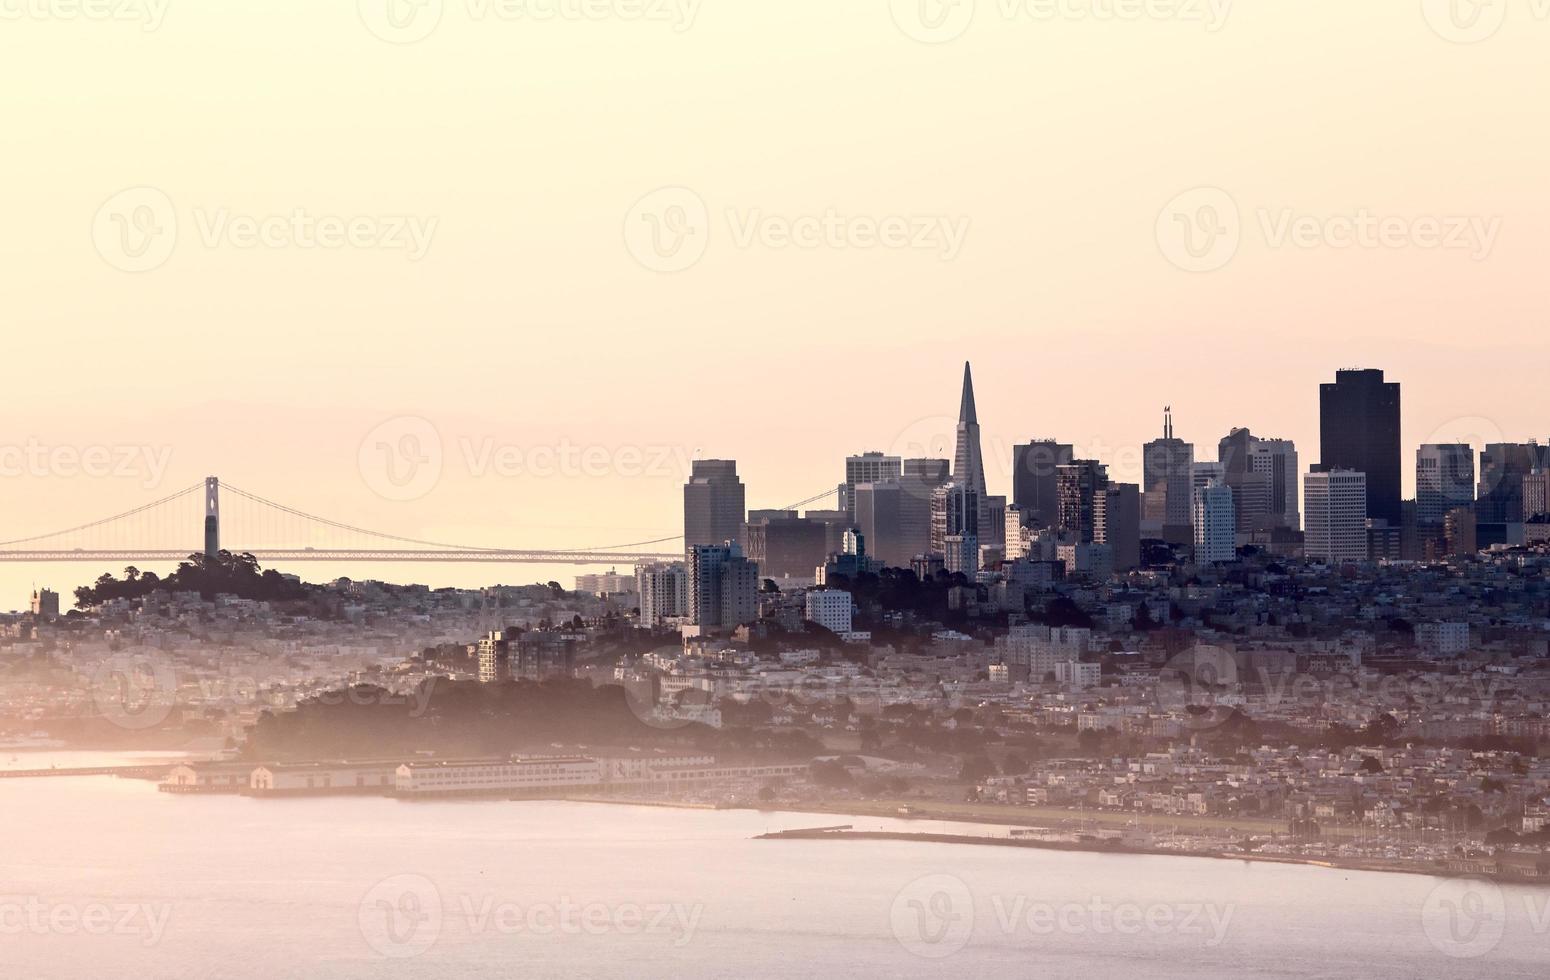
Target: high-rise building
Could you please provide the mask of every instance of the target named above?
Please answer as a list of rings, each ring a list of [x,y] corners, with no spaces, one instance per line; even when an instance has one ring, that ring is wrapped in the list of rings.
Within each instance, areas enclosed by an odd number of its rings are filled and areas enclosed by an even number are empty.
[[[1364,561],[1368,559],[1367,486],[1365,474],[1350,470],[1339,469],[1305,474],[1304,479],[1305,541],[1304,553],[1309,560],[1331,563],[1350,561]]]
[[[1057,468],[1058,530],[1063,541],[1086,544],[1096,542],[1103,505],[1100,500],[1106,496],[1108,481],[1106,466],[1094,460],[1077,460]]]
[[[1550,469],[1544,469],[1523,478],[1523,512],[1525,521],[1538,517],[1550,515]]]
[[[1488,444],[1480,456],[1480,479],[1476,510],[1481,524],[1520,523],[1526,519],[1523,496],[1523,478],[1539,470],[1550,469],[1550,447],[1531,442],[1520,444]]]
[[[854,502],[855,524],[866,540],[871,554],[889,567],[905,567],[917,552],[905,544],[902,525],[903,521],[904,492],[899,479],[881,482],[858,484],[854,489]]]
[[[1194,490],[1192,521],[1195,547],[1195,560],[1197,564],[1205,564],[1231,562],[1237,558],[1235,499],[1231,488],[1221,481],[1212,481],[1207,485]]]
[[[960,538],[959,548],[967,548],[971,543],[977,565],[980,507],[978,494],[954,479],[935,490],[931,500],[930,551],[935,554],[948,555],[948,538]]]
[[[1146,444],[1143,448],[1143,489],[1148,499],[1148,510],[1153,514],[1161,513],[1164,527],[1183,528],[1191,524],[1193,486],[1191,482],[1191,473],[1194,462],[1194,446],[1175,437],[1170,406],[1165,409],[1163,436]]]
[[[746,529],[747,557],[759,565],[764,576],[776,578],[812,578],[815,569],[834,549],[831,545],[832,525],[828,522],[783,512],[767,516],[761,515],[756,518],[752,515]]]
[[[954,481],[979,498],[983,498],[987,491],[981,448],[980,433],[970,364],[966,362],[964,371],[959,420],[957,427],[955,457],[952,475]]]
[[[1335,383],[1321,384],[1320,403],[1321,458],[1319,468],[1325,471],[1345,470],[1365,474],[1368,518],[1386,520],[1391,527],[1402,527],[1401,494],[1401,385],[1385,381],[1382,370],[1338,370]]]
[[[1128,572],[1140,566],[1141,517],[1140,488],[1137,484],[1114,483],[1107,486],[1102,499],[1102,518],[1098,522],[1095,540],[1099,543],[1108,545],[1112,552],[1113,571]]]
[[[1472,507],[1475,501],[1476,489],[1474,449],[1469,444],[1428,444],[1418,447],[1416,455],[1416,521],[1418,525],[1441,528],[1449,511],[1459,507]]]
[[[695,460],[692,464],[691,476],[684,488],[684,513],[685,547],[690,548],[699,545],[718,545],[727,541],[742,542],[746,511],[744,486],[738,477],[736,461],[726,460]]]
[[[1269,504],[1269,515],[1274,525],[1295,530],[1301,528],[1301,515],[1299,495],[1301,470],[1298,453],[1293,440],[1256,438],[1249,445],[1250,472],[1268,478]]]
[[[862,531],[869,543],[869,553],[888,567],[907,568],[914,557],[931,552],[931,502],[934,491],[950,480],[950,461],[937,459],[911,459],[903,461],[901,473],[897,478],[869,484],[858,484],[854,491],[855,507],[852,524]]]
[[[1300,526],[1297,483],[1299,470],[1298,456],[1294,444],[1286,440],[1256,438],[1247,428],[1236,428],[1219,443],[1219,459],[1224,483],[1232,489],[1239,535],[1282,527],[1296,528]]]
[[[845,481],[838,489],[838,509],[846,512],[854,521],[855,511],[855,489],[858,485],[899,479],[902,474],[902,461],[899,457],[886,455],[880,452],[867,452],[860,455],[847,457],[845,464]]]
[[[1048,440],[1013,446],[1013,491],[1011,504],[1021,511],[1025,526],[1037,529],[1053,526],[1058,519],[1057,478],[1058,467],[1072,463],[1074,450],[1072,445]]]
[[[730,630],[755,620],[758,614],[757,597],[759,585],[759,567],[744,556],[740,547],[734,540],[719,545],[697,545],[687,550],[687,568],[689,599],[689,621],[702,631]]]
[[[981,545],[1001,548],[1005,543],[1005,517],[1008,507],[1007,498],[1003,495],[987,495],[982,496],[980,505],[979,538]]]
[[[682,562],[659,562],[636,565],[636,582],[639,595],[640,624],[649,627],[656,627],[687,617],[689,613],[687,566]]]

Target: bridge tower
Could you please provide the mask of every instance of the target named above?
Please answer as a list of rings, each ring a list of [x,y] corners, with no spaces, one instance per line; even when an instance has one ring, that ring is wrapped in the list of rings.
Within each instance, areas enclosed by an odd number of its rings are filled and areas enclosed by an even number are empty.
[[[208,477],[205,482],[204,550],[207,557],[213,559],[219,554],[220,548],[219,517],[219,481],[217,477]]]

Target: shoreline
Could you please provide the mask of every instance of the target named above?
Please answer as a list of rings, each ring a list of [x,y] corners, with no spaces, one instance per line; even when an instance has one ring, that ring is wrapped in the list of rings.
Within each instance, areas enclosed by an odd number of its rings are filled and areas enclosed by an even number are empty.
[[[1444,878],[1486,878],[1502,883],[1533,885],[1546,883],[1535,880],[1491,873],[1469,873],[1402,862],[1389,862],[1375,859],[1337,858],[1321,859],[1295,856],[1164,849],[1114,843],[1109,844],[1031,840],[924,832],[829,830],[773,831],[754,838],[761,840],[811,840],[900,841],[1000,847],[1123,856],[1147,856],[1206,859],[1306,867],[1330,870],[1392,873]]]
[[[1183,850],[1129,845],[1118,842],[1067,842],[920,831],[860,831],[831,828],[808,828],[769,832],[755,836],[754,840],[822,840],[885,841],[1006,847],[1078,853],[1205,859],[1314,868],[1327,870],[1401,874],[1448,879],[1486,879],[1502,884],[1550,887],[1550,880],[1479,871],[1464,871],[1403,861],[1341,857],[1322,858],[1288,855],[1241,853],[1205,850]],[[988,818],[968,819],[936,814],[887,815],[849,812],[838,808],[826,809],[738,804],[711,804],[682,801],[593,798],[565,798],[564,802],[704,810],[710,809],[846,817],[853,819],[887,819],[980,824],[991,826],[1020,826],[1014,822],[992,820]],[[1040,825],[1026,824],[1033,829],[1053,829]]]

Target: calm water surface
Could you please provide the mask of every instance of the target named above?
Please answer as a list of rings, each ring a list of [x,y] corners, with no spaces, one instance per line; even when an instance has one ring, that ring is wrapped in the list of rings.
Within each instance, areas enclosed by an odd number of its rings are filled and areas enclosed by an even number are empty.
[[[1550,889],[1474,887],[1438,879],[1181,858],[1092,855],[902,842],[752,841],[763,831],[837,822],[826,816],[510,802],[403,803],[382,799],[261,800],[165,795],[148,782],[86,777],[0,780],[0,977],[72,979],[93,977],[394,978],[718,976],[1203,977],[1544,977],[1550,969]],[[940,829],[923,823],[859,818],[857,829]],[[53,754],[41,766],[142,760]]]

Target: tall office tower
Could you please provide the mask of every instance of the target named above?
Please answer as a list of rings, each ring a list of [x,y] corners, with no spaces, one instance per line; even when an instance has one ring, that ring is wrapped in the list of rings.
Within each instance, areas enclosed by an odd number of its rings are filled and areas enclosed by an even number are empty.
[[[914,557],[932,553],[931,532],[931,505],[935,491],[950,481],[950,462],[944,459],[905,459],[900,480],[899,549],[909,557],[896,567],[906,567]]]
[[[1523,494],[1523,478],[1539,470],[1550,468],[1550,447],[1531,442],[1523,444],[1488,444],[1480,458],[1480,482],[1476,509],[1480,523],[1520,523],[1525,520]]]
[[[1106,495],[1108,484],[1106,467],[1094,460],[1077,460],[1057,468],[1058,517],[1056,526],[1064,542],[1086,544],[1096,542],[1098,521],[1104,505],[1098,501]]]
[[[650,627],[662,626],[668,621],[687,617],[689,610],[687,566],[682,562],[657,562],[636,565],[637,590],[639,594],[640,625]]]
[[[1140,566],[1141,519],[1140,486],[1135,484],[1116,483],[1107,485],[1102,499],[1102,518],[1098,523],[1095,541],[1110,546],[1114,572],[1127,572]]]
[[[830,543],[841,540],[845,528],[836,531],[830,522],[783,512],[770,515],[761,514],[756,518],[752,513],[745,532],[747,542],[746,557],[760,566],[764,576],[776,578],[811,578],[815,569],[834,549]],[[843,521],[847,528],[851,522]]]
[[[1340,370],[1334,383],[1322,383],[1320,397],[1321,460],[1318,468],[1324,471],[1348,470],[1366,475],[1367,517],[1384,520],[1392,527],[1401,527],[1401,384],[1385,382],[1382,370]]]
[[[1366,475],[1357,471],[1337,469],[1328,471],[1307,473],[1304,478],[1305,542],[1304,552],[1306,559],[1328,563],[1368,560],[1367,514],[1368,510]]]
[[[1523,512],[1525,521],[1550,514],[1550,469],[1542,469],[1523,478]],[[56,615],[57,613],[57,595],[56,597]]]
[[[1250,472],[1268,477],[1269,484],[1269,516],[1276,525],[1296,530],[1301,528],[1301,515],[1299,497],[1300,469],[1299,456],[1293,441],[1281,439],[1254,439],[1249,447]]]
[[[1275,498],[1276,471],[1268,462],[1255,467],[1256,450],[1263,444],[1247,428],[1237,428],[1219,442],[1219,462],[1222,468],[1224,483],[1232,489],[1238,532],[1242,534],[1284,526],[1284,508],[1286,504],[1284,488],[1279,503]],[[1286,478],[1283,461],[1280,476]],[[1294,469],[1292,474],[1293,486],[1296,478]]]
[[[873,483],[860,483],[854,489],[855,525],[868,543],[868,552],[886,566],[896,568],[907,567],[909,561],[917,553],[905,544],[902,523],[903,491],[899,479]]]
[[[1456,508],[1474,506],[1476,490],[1474,449],[1468,444],[1427,444],[1419,447],[1416,454],[1416,520],[1418,525],[1441,528],[1448,512]]]
[[[685,547],[690,548],[699,545],[718,545],[728,541],[742,542],[745,523],[745,489],[737,474],[736,462],[727,460],[695,460],[693,464],[690,478],[684,489],[684,513]]]
[[[980,544],[998,547],[1005,546],[1005,517],[1008,506],[1007,498],[1003,495],[987,495],[982,496],[980,505],[979,538]]]
[[[1192,523],[1194,536],[1196,564],[1204,564],[1230,562],[1236,560],[1236,532],[1235,499],[1231,488],[1221,481],[1214,481],[1193,491]]]
[[[1058,519],[1057,467],[1072,463],[1074,450],[1072,445],[1048,440],[1013,446],[1013,491],[1011,504],[1023,512],[1026,526],[1037,529],[1053,526]]]
[[[1148,442],[1143,448],[1143,488],[1154,508],[1156,499],[1164,500],[1162,507],[1164,527],[1184,528],[1192,523],[1192,498],[1191,469],[1194,463],[1194,446],[1175,437],[1170,406],[1165,408],[1164,433],[1162,438]]]
[[[862,483],[875,483],[899,479],[902,474],[902,461],[899,457],[889,456],[879,452],[868,452],[861,455],[847,457],[845,464],[845,481],[838,489],[838,510],[845,511],[854,521],[854,489]]]
[[[957,537],[961,539],[973,539],[973,550],[977,557],[979,529],[980,503],[978,494],[955,480],[935,489],[931,501],[930,549],[933,554],[947,555],[948,537]]]
[[[729,630],[757,619],[757,595],[759,584],[759,570],[757,564],[747,559],[736,541],[729,541],[720,545],[696,545],[687,550],[689,621],[702,631]]]
[[[966,361],[964,373],[959,422],[957,427],[955,459],[952,474],[953,480],[982,499],[987,491],[981,449],[980,434],[970,365]]]

